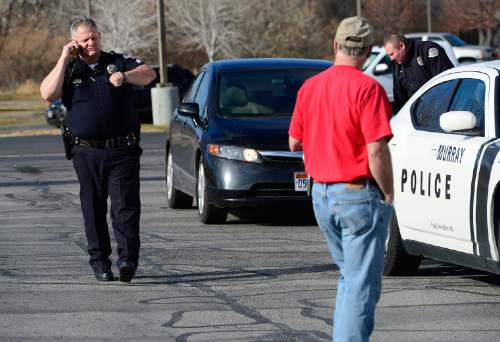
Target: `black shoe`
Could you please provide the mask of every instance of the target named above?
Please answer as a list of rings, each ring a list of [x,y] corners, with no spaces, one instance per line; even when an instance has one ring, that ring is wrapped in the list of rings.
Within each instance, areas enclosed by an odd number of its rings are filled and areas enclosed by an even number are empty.
[[[94,266],[93,269],[95,276],[95,278],[99,281],[103,281],[105,282],[114,280],[114,276],[109,266]]]
[[[133,278],[135,274],[136,268],[131,262],[127,261],[118,261],[117,265],[119,270],[120,276],[119,280],[122,282],[130,282]]]

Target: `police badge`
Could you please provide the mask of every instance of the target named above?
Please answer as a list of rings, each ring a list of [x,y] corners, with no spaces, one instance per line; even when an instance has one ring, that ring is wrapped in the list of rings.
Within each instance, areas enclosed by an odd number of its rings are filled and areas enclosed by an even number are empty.
[[[106,67],[107,73],[110,75],[114,74],[116,71],[116,65],[112,64],[108,64]]]
[[[439,55],[439,51],[438,49],[433,47],[428,50],[428,54],[429,58],[437,57]]]

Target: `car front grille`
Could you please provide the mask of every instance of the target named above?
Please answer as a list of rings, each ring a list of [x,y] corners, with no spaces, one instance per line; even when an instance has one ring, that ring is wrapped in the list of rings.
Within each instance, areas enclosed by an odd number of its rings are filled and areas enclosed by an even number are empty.
[[[255,185],[251,188],[249,192],[250,196],[267,197],[303,197],[307,196],[307,192],[299,192],[295,191],[293,183],[275,184],[269,184],[261,183]]]
[[[265,161],[277,162],[284,163],[303,164],[303,152],[277,151],[262,151],[260,150],[258,151]]]

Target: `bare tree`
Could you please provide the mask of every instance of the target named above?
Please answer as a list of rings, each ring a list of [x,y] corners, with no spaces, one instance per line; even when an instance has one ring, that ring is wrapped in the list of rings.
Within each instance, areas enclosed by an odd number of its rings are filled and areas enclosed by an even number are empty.
[[[12,23],[12,18],[14,14],[14,10],[15,0],[0,0],[0,13],[1,17],[0,24],[0,52],[1,52],[5,43],[6,37],[8,36]]]
[[[236,56],[234,46],[241,43],[241,34],[238,27],[243,19],[243,9],[246,5],[247,1],[235,0],[172,0],[167,8],[168,12],[167,17],[167,24],[171,33],[171,37],[177,41],[182,48],[192,51],[197,51],[201,50],[205,52],[209,61],[213,61],[216,56],[224,58],[231,58]]]
[[[92,12],[98,24],[100,30],[103,34],[103,45],[105,49],[113,50],[119,52],[128,51],[136,53],[140,50],[146,50],[155,48],[157,39],[155,4],[155,0],[123,0],[119,1],[111,0],[94,0],[92,3]]]
[[[289,57],[322,58],[328,55],[331,50],[331,36],[335,26],[331,18],[323,16],[324,3],[316,0],[260,0],[257,6],[245,8],[247,18],[253,18],[241,24],[242,29],[245,39],[245,44],[240,46],[241,54],[257,57]]]
[[[425,22],[425,2],[412,0],[407,1],[393,0],[365,0],[363,3],[363,15],[368,18],[375,28],[377,40],[381,42],[384,34],[396,32],[400,32],[404,33],[411,30],[420,22]]]
[[[441,23],[451,31],[457,32],[463,30],[472,30],[474,29],[478,31],[478,40],[480,44],[490,45],[493,35],[499,24],[500,18],[497,18],[496,13],[500,6],[500,1],[496,0],[476,0],[473,5],[467,0],[448,0],[444,2],[443,9],[443,14]],[[458,8],[466,9],[468,10],[457,10]]]

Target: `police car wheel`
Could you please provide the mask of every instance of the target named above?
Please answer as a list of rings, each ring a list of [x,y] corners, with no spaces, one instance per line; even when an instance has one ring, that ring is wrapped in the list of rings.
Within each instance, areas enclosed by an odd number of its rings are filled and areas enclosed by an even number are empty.
[[[412,275],[417,272],[421,262],[421,256],[410,255],[404,248],[399,229],[396,214],[394,213],[390,224],[389,235],[386,244],[386,250],[384,262],[384,275],[389,276],[395,276]]]
[[[167,153],[165,175],[166,181],[167,201],[168,207],[174,209],[184,209],[192,207],[193,198],[182,192],[174,188],[174,177],[172,156],[171,151],[167,148]]]
[[[202,223],[207,224],[220,224],[225,222],[227,218],[228,212],[227,208],[217,207],[213,205],[208,203],[206,181],[203,160],[201,157],[198,164],[197,179],[197,188],[196,186],[197,194],[197,200],[199,216]]]

